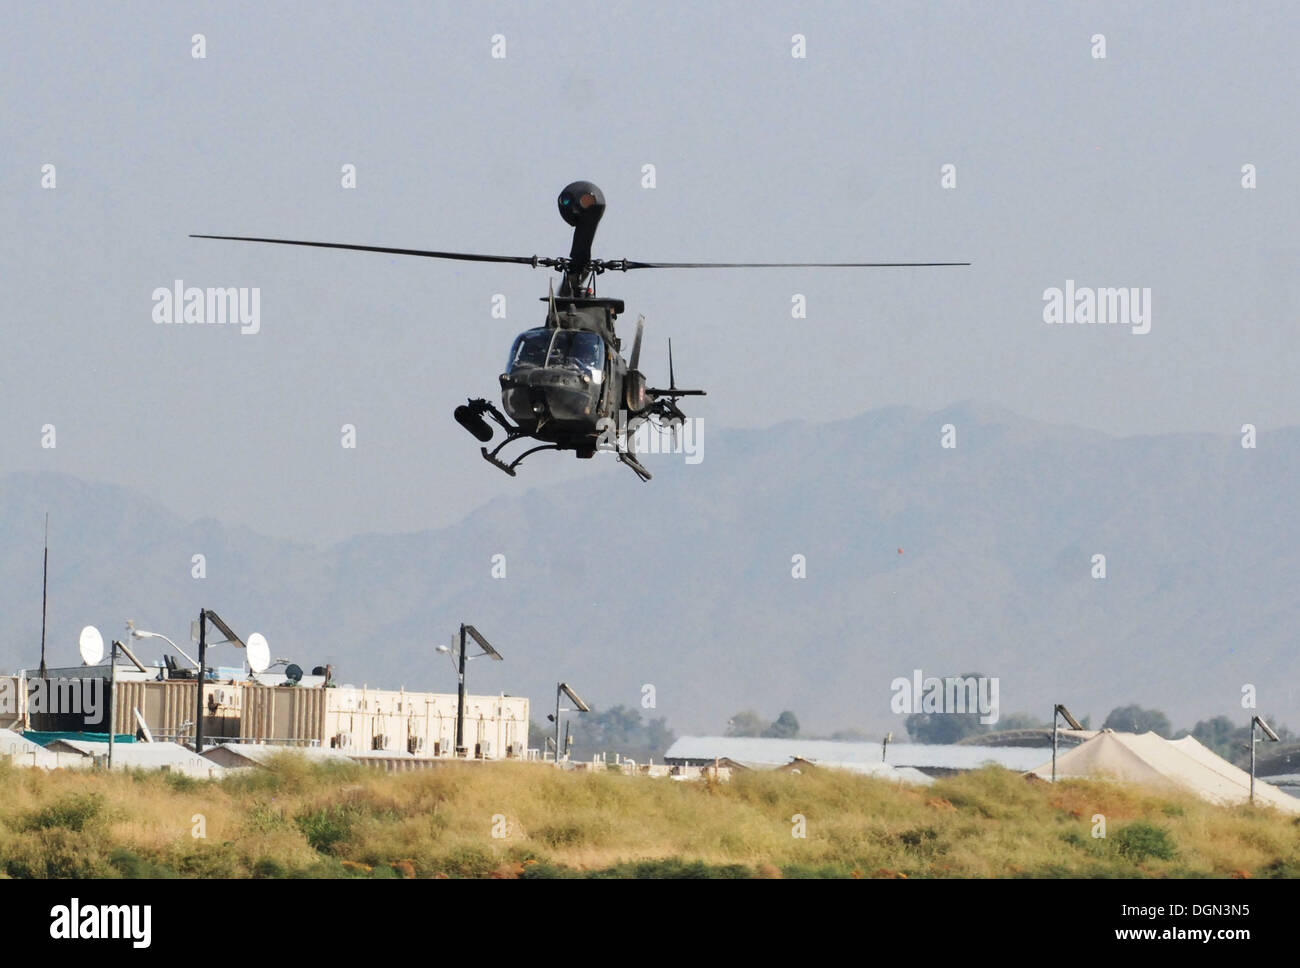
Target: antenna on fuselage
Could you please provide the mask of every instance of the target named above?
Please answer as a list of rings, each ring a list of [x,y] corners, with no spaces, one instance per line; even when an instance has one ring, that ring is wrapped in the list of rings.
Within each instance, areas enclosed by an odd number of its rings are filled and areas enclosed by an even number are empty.
[[[553,280],[553,279],[548,281],[548,326],[559,327],[558,312],[556,307]]]

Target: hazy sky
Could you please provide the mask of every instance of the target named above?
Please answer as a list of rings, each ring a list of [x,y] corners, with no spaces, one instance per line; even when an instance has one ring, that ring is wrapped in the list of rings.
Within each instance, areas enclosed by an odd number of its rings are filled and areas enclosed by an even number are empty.
[[[443,525],[490,498],[562,478],[590,484],[594,468],[564,455],[539,454],[512,480],[486,464],[450,412],[468,396],[492,396],[513,335],[541,320],[546,270],[193,240],[188,233],[245,234],[509,254],[567,255],[570,234],[554,208],[559,188],[580,177],[600,184],[609,204],[594,250],[602,257],[684,261],[972,261],[967,269],[640,272],[602,277],[602,288],[648,319],[644,363],[653,383],[666,377],[666,338],[673,336],[679,382],[709,389],[692,409],[710,429],[830,419],[893,403],[933,408],[973,397],[1046,421],[1126,434],[1294,425],[1300,397],[1296,375],[1300,127],[1294,59],[1299,33],[1293,4],[684,4],[11,4],[0,40],[0,298],[6,335],[0,373],[0,468],[51,469],[132,486],[188,517],[209,516],[309,542]],[[1151,331],[1043,323],[1043,291],[1066,285],[1151,289]],[[260,287],[260,329],[154,324],[152,291],[174,285]],[[640,486],[630,473],[615,497],[626,507]],[[807,297],[807,319],[791,318],[793,294]],[[343,424],[357,427],[357,449],[340,446]],[[356,165],[357,188],[341,188],[342,165]],[[496,293],[507,297],[507,319],[491,318]],[[941,187],[943,165],[956,165],[956,188]],[[55,165],[56,188],[41,188],[44,164]],[[792,35],[806,37],[806,58],[792,57]],[[56,426],[56,448],[41,448],[45,424]],[[1241,187],[1245,164],[1255,165],[1257,188]],[[192,57],[192,35],[202,33],[207,57]],[[645,164],[655,165],[656,187],[641,186]],[[1094,57],[1093,34],[1105,35],[1106,58]]]

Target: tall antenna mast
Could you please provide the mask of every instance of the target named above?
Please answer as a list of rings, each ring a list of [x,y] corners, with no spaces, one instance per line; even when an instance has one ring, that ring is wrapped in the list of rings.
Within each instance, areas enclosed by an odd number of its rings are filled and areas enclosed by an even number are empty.
[[[41,652],[39,674],[42,679],[47,677],[45,654],[48,574],[48,510],[45,517],[45,530],[43,576],[42,609],[42,619]]]

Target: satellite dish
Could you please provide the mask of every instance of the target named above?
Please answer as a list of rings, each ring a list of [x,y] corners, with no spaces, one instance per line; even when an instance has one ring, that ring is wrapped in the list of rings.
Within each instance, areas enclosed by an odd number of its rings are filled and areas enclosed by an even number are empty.
[[[247,659],[252,673],[261,673],[270,665],[271,659],[269,647],[267,641],[261,633],[254,633],[248,637],[246,644]]]
[[[303,671],[299,665],[291,663],[286,667],[285,672],[286,679],[292,682],[299,682],[303,676]]]
[[[104,644],[102,636],[98,629],[93,626],[85,626],[79,635],[79,652],[84,663],[88,665],[96,665],[102,660],[104,653]]]

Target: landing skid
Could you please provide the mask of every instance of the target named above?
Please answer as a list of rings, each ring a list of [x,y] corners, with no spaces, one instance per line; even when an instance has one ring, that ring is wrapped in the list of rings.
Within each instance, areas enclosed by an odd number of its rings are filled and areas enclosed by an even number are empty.
[[[479,448],[483,458],[512,477],[517,476],[516,469],[523,460],[534,453],[546,450],[577,449],[571,444],[567,446],[557,443],[544,443],[526,450],[508,463],[498,455],[508,445],[519,439],[536,439],[535,433],[530,433],[515,425],[496,407],[486,399],[469,399],[467,408],[458,408],[458,420],[462,419],[461,412],[466,410],[480,418],[486,415],[506,431],[506,438],[490,450],[486,447]],[[643,482],[651,480],[652,474],[637,460],[634,452],[618,451],[618,459],[631,468]],[[484,423],[479,440],[490,439],[491,432]],[[590,450],[578,456],[592,456]],[[477,433],[467,422],[467,429]],[[472,423],[472,418],[466,417]]]
[[[530,436],[526,434],[516,434],[509,437],[489,453],[486,447],[481,448],[481,454],[487,461],[513,477],[517,475],[515,469],[527,456],[540,451],[553,449],[560,450],[559,444],[544,444],[525,451],[508,464],[498,458],[497,453],[508,444],[519,438]]]
[[[620,451],[618,455],[619,460],[628,465],[638,476],[644,482],[649,481],[652,477],[651,473],[636,459],[635,454],[630,452]]]

